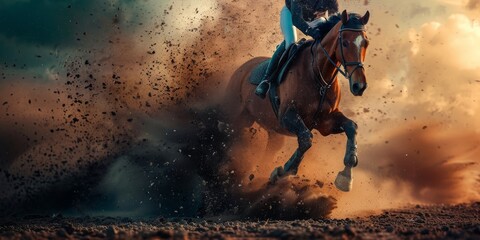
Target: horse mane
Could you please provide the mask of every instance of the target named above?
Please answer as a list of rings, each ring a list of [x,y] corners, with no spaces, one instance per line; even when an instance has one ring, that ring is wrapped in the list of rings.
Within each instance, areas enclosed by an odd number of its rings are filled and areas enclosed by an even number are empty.
[[[334,27],[337,23],[341,21],[341,13],[339,12],[334,14],[333,14],[328,17],[325,23],[318,27],[321,32],[321,38],[318,40],[322,40]],[[356,13],[349,13],[349,19],[346,26],[352,25],[356,25],[361,24],[361,15],[360,15]]]

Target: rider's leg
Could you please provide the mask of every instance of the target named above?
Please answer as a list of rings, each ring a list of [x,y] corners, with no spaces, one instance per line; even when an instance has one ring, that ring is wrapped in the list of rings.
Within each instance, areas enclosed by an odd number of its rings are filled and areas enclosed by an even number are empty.
[[[292,19],[292,15],[290,11],[287,7],[284,7],[281,12],[280,22],[282,32],[284,36],[285,41],[279,46],[277,48],[270,61],[262,81],[257,87],[255,92],[260,98],[265,98],[267,92],[269,87],[270,77],[275,70],[281,57],[285,51],[289,46],[295,42],[297,37],[296,32],[293,25]]]
[[[297,36],[295,28],[293,24],[292,15],[291,11],[286,7],[284,7],[281,11],[280,22],[281,30],[284,36],[285,42],[285,49],[288,49],[289,46],[297,41]]]
[[[266,98],[265,97],[270,85],[270,77],[278,66],[278,62],[280,61],[281,57],[285,51],[285,42],[282,42],[282,44],[278,46],[269,63],[264,75],[263,79],[257,87],[255,91],[255,94],[262,98]]]

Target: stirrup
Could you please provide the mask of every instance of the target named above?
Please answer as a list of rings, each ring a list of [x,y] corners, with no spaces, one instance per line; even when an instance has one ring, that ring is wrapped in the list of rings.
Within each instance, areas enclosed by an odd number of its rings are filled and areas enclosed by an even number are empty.
[[[263,99],[266,97],[266,93],[267,93],[270,87],[270,82],[267,80],[262,80],[256,88],[255,93],[258,96]]]
[[[270,86],[270,79],[269,81],[268,77],[265,77],[261,82],[260,80],[259,86],[266,83],[267,84]]]

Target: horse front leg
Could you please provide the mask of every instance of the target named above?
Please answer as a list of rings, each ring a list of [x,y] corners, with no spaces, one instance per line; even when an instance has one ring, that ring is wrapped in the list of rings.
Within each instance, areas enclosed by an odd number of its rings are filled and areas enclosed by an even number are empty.
[[[297,136],[298,143],[298,147],[294,153],[291,157],[285,164],[283,167],[277,167],[272,173],[270,177],[270,182],[273,183],[280,177],[286,176],[291,174],[296,175],[300,164],[306,151],[312,146],[312,141],[313,135],[310,130],[306,126],[297,111],[292,108],[290,108],[284,115],[281,120],[284,127],[289,131],[293,133]]]
[[[347,192],[351,190],[353,181],[352,174],[352,169],[358,165],[357,146],[356,136],[358,127],[356,123],[350,119],[344,116],[341,112],[337,111],[329,115],[328,120],[324,121],[320,126],[319,130],[323,136],[324,135],[335,134],[345,132],[347,137],[346,150],[344,160],[345,169],[339,172],[337,176],[335,181],[335,185],[339,190]]]
[[[347,192],[351,190],[353,181],[352,174],[352,169],[358,165],[357,146],[356,138],[358,125],[355,122],[345,117],[343,122],[342,127],[347,136],[346,150],[344,159],[344,163],[345,167],[343,171],[340,171],[337,176],[335,182],[335,186],[340,190]]]

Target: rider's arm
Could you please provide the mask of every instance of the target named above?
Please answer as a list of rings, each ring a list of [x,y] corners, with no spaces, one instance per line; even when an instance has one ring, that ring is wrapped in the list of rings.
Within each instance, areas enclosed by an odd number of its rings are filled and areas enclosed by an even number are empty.
[[[292,21],[294,26],[296,27],[305,34],[308,35],[309,26],[305,20],[303,18],[303,11],[301,6],[299,2],[301,2],[301,0],[291,0],[290,2],[292,17]]]

